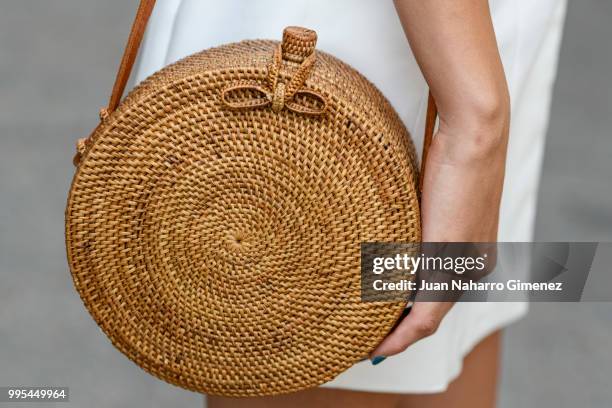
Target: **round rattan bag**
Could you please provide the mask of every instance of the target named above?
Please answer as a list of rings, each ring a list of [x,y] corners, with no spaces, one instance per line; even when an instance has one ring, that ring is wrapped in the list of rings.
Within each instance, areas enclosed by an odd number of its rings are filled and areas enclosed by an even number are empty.
[[[360,299],[360,243],[370,241],[420,241],[420,224],[415,150],[406,129],[383,95],[360,74],[331,55],[315,51],[316,33],[296,27],[286,29],[282,41],[246,41],[210,49],[186,58],[154,74],[130,92],[115,111],[103,114],[102,123],[80,148],[82,156],[70,191],[66,213],[66,238],[68,258],[76,288],[89,311],[116,347],[141,367],[161,379],[192,390],[227,396],[249,396],[285,393],[323,384],[368,355],[389,331],[405,306],[405,302],[367,303]]]

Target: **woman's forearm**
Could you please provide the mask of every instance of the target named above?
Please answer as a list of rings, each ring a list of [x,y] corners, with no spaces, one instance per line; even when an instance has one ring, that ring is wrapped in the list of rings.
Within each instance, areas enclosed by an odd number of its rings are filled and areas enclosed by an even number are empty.
[[[495,241],[497,232],[498,214],[503,183],[509,120],[509,99],[506,81],[495,38],[487,0],[395,0],[397,11],[413,51],[435,98],[439,111],[440,125],[431,147],[426,169],[422,201],[424,241]]]
[[[429,150],[422,195],[422,240],[428,242],[496,242],[509,126],[509,99],[506,81],[495,38],[487,0],[395,0],[396,7],[412,49],[434,96],[439,111],[440,125]],[[374,365],[381,362],[383,357],[399,353],[419,340],[434,333],[453,304],[446,302],[418,302],[418,296],[411,312],[397,327],[372,353]]]

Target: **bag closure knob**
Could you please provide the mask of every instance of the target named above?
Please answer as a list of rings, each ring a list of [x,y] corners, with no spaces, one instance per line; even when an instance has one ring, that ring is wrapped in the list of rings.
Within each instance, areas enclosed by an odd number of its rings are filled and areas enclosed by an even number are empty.
[[[285,60],[297,63],[302,63],[304,60],[315,52],[317,40],[317,35],[315,31],[306,28],[294,26],[291,26],[284,29],[281,43],[282,55]]]

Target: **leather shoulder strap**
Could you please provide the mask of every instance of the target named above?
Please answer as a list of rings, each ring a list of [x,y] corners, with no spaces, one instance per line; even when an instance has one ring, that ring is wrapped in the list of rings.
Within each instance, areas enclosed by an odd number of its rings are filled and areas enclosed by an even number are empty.
[[[421,159],[421,166],[419,176],[419,192],[422,192],[427,160],[434,133],[437,116],[437,107],[433,95],[430,90],[428,97],[428,102],[426,116],[423,145]]]
[[[155,0],[141,0],[131,30],[121,61],[107,108],[108,113],[114,112],[118,106],[121,100],[131,73],[147,24],[155,4]]]
[[[120,103],[132,70],[149,19],[155,5],[155,0],[141,0],[132,26],[116,77],[111,95],[106,110],[103,115],[107,115],[115,111]],[[425,130],[423,145],[419,183],[419,192],[421,192],[425,173],[425,165],[433,137],[437,115],[437,108],[432,94],[430,93],[428,99]],[[74,161],[78,161],[76,156]]]

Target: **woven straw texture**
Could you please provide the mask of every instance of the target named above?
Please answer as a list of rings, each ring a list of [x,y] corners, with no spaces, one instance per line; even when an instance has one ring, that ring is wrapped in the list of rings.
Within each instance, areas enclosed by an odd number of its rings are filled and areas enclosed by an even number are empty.
[[[154,74],[134,89],[82,147],[84,156],[74,177],[66,212],[66,239],[68,258],[76,288],[94,319],[118,349],[152,375],[185,388],[217,395],[236,396],[272,395],[300,390],[327,382],[366,356],[392,327],[406,303],[365,303],[360,301],[360,243],[366,241],[420,241],[416,156],[409,134],[385,98],[361,74],[330,55],[312,50],[317,40],[313,31],[290,28],[282,42],[259,40],[230,44],[192,55]]]

